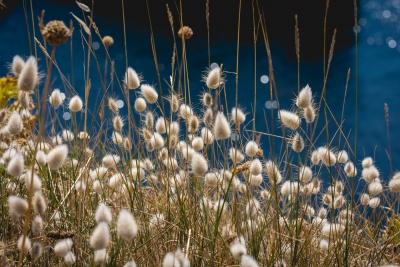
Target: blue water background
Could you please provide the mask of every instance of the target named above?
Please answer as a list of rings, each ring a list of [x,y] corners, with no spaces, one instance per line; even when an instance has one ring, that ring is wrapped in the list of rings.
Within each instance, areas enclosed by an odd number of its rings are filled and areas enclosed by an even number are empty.
[[[400,170],[400,21],[400,0],[381,1],[364,1],[360,2],[359,25],[358,46],[358,117],[357,160],[361,160],[365,155],[375,157],[377,167],[382,171],[382,180],[388,181],[390,173],[388,157],[385,151],[388,145],[384,108],[384,103],[389,104],[391,147],[394,170]],[[350,132],[349,141],[353,148],[354,142],[356,91],[356,45],[344,50],[335,52],[327,83],[327,94],[328,104],[337,120],[340,121],[343,100],[348,69],[352,69],[346,100],[343,130],[346,135]],[[14,55],[29,56],[30,52],[24,13],[22,5],[0,22],[0,73],[3,77],[8,72],[7,65]],[[143,75],[146,83],[155,84],[159,88],[152,54],[149,28],[136,29],[128,26],[127,31],[128,55],[129,65]],[[281,108],[288,109],[292,106],[292,100],[297,89],[297,62],[287,58],[278,41],[272,41],[271,49],[277,86]],[[239,103],[248,113],[248,120],[252,117],[254,81],[254,44],[242,42],[240,46],[239,69]],[[191,93],[192,97],[199,96],[205,87],[200,80],[208,64],[207,49],[207,39],[201,41],[187,42],[187,55]],[[260,39],[257,48],[257,102],[257,131],[266,132],[263,112],[267,113],[270,128],[273,122],[277,127],[276,121],[270,122],[270,109],[266,109],[266,102],[270,100],[269,93],[269,83],[263,84],[260,80],[261,75],[269,75],[268,62],[264,45]],[[115,60],[116,75],[122,80],[125,71],[123,35],[123,26],[103,18],[94,18],[102,35],[112,35],[116,42],[110,49],[111,57]],[[74,21],[75,29],[73,47],[74,88],[82,97],[84,93],[84,62],[86,58],[83,50],[87,48],[83,45],[78,24]],[[323,85],[323,63],[322,59],[311,61],[301,61],[301,86],[310,85],[319,101]],[[155,40],[162,84],[165,93],[168,88],[163,80],[168,81],[171,71],[170,64],[173,46],[172,38],[161,37],[156,31]],[[224,70],[231,72],[236,71],[236,43],[211,41],[211,62],[224,63]],[[82,12],[76,7],[51,4],[47,1],[35,1],[34,6],[35,17],[39,16],[42,9],[46,8],[45,22],[54,19],[69,22],[72,18],[70,11],[82,18]],[[64,44],[57,49],[56,60],[63,74],[71,75],[70,44]],[[97,97],[103,92],[95,63],[92,57],[91,74],[92,89],[89,108],[93,113]],[[235,101],[235,75],[227,73],[227,97],[231,107]],[[61,88],[68,98],[75,94],[64,85],[57,70],[53,69],[52,88]],[[108,95],[122,99],[118,84],[114,82],[114,88],[109,90]],[[102,70],[105,56],[104,51],[101,47],[95,51]],[[329,116],[330,137],[334,135],[337,129],[334,120]],[[326,136],[324,132],[317,142],[317,146],[327,144]],[[68,111],[66,104],[58,111],[61,115]],[[267,139],[263,137],[264,150],[268,153]],[[94,34],[93,41],[99,44],[101,40]],[[39,68],[44,72],[46,66],[42,61]],[[321,117],[319,131],[321,131],[324,117]],[[39,57],[44,60],[42,52],[38,51]],[[131,104],[136,97],[131,93]],[[337,137],[332,145],[337,146]],[[126,103],[122,112],[126,113]],[[35,19],[36,34],[38,29]],[[70,119],[66,124],[70,126]],[[280,152],[278,147],[275,152]]]

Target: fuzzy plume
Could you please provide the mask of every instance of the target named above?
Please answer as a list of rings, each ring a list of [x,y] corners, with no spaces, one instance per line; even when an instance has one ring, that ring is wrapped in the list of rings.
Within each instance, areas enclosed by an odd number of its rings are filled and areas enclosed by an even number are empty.
[[[18,250],[22,251],[22,249],[24,253],[28,253],[31,248],[31,242],[29,238],[29,237],[26,236],[25,238],[25,242],[23,247],[23,239],[24,237],[25,236],[21,235],[18,240],[17,242],[17,246]]]
[[[28,208],[28,203],[25,199],[15,196],[11,196],[9,197],[8,198],[9,210],[10,214],[15,214],[18,216],[26,215],[25,214]]]
[[[225,116],[222,112],[218,112],[217,116],[216,117],[214,126],[213,130],[214,134],[214,138],[217,140],[223,140],[229,138],[231,135],[231,129],[229,124]]]
[[[29,170],[25,173],[25,185],[28,191],[29,191],[32,186],[32,192],[35,192],[40,190],[42,186],[42,184],[41,180],[37,174],[31,172],[33,171]]]
[[[37,62],[35,57],[32,56],[31,55],[25,63],[19,75],[18,80],[18,88],[23,91],[27,92],[31,92],[39,82],[39,76]]]
[[[11,175],[15,177],[21,176],[24,170],[24,159],[22,155],[18,153],[10,160],[10,161],[7,167],[7,172]]]
[[[31,251],[30,252],[30,257],[32,261],[33,262],[34,262],[41,256],[42,252],[42,246],[40,242],[35,242],[32,247]]]
[[[258,147],[257,143],[253,141],[249,141],[246,145],[245,152],[249,157],[253,157],[256,156],[256,155],[258,151]]]
[[[291,142],[292,149],[296,152],[299,153],[303,150],[305,145],[304,146],[304,141],[300,134],[297,131],[296,133],[292,138],[290,142]]]
[[[218,66],[210,71],[205,79],[207,87],[211,89],[215,89],[219,87],[222,82],[221,71],[221,70]]]
[[[110,210],[104,203],[100,203],[97,208],[95,215],[95,219],[97,223],[105,222],[108,224],[110,224],[112,219],[112,216]]]
[[[206,173],[208,169],[208,165],[207,161],[202,154],[198,153],[194,153],[192,157],[191,168],[192,166],[192,171],[198,176],[202,176]]]
[[[312,94],[311,89],[308,84],[300,91],[300,92],[297,98],[296,99],[296,104],[299,108],[304,109],[305,109],[311,105],[312,103]]]
[[[62,97],[59,89],[54,89],[49,98],[49,100],[50,104],[54,107],[59,107],[62,103]]]
[[[146,102],[144,98],[139,97],[135,100],[134,107],[137,112],[143,112],[146,108],[147,107]]]
[[[136,237],[138,232],[138,228],[136,222],[134,218],[130,212],[124,209],[122,209],[119,214],[117,224],[117,228],[119,236],[123,239],[127,241],[130,241]]]
[[[233,109],[232,107],[231,117],[232,121],[237,125],[239,125],[243,124],[246,118],[246,116],[242,109],[234,107]]]
[[[54,252],[57,256],[61,257],[65,257],[69,251],[71,251],[73,244],[73,243],[72,239],[68,238],[69,239],[63,239],[58,242],[54,247]]]
[[[31,230],[34,235],[40,235],[43,229],[43,220],[41,216],[37,215],[32,221],[32,223]]]
[[[145,98],[148,103],[153,104],[157,102],[158,98],[158,94],[154,88],[154,87],[151,86],[147,84],[143,84],[145,85],[141,85],[141,95]]]
[[[11,134],[14,135],[21,133],[21,132],[23,128],[22,120],[20,115],[17,111],[13,111],[8,121],[7,126],[8,129]]]
[[[106,249],[101,249],[99,250],[95,250],[94,253],[94,262],[97,264],[101,264],[99,265],[106,263],[108,260],[108,254]]]
[[[137,89],[140,85],[140,78],[136,72],[135,70],[130,67],[129,66],[127,72],[126,70],[125,79],[125,83],[129,89]]]
[[[58,145],[50,151],[47,155],[47,162],[50,169],[55,170],[59,169],[62,166],[68,155],[68,147],[65,145]]]
[[[12,63],[10,67],[11,72],[14,76],[14,77],[18,78],[25,64],[25,61],[19,56],[17,55],[13,57],[13,59]]]
[[[120,159],[121,158],[117,155],[108,154],[104,156],[102,160],[102,163],[105,168],[111,168],[115,166],[119,163]]]
[[[285,110],[280,110],[279,114],[278,114],[281,121],[284,126],[290,128],[291,130],[295,130],[298,128],[299,128],[301,120],[299,116],[296,114],[292,112]]]
[[[72,97],[69,102],[69,108],[71,112],[78,112],[82,110],[83,104],[82,100],[81,99],[78,95],[76,95]]]
[[[64,257],[64,263],[67,265],[73,265],[75,263],[76,259],[76,258],[75,254],[71,251],[69,251]]]
[[[109,228],[107,223],[106,222],[102,222],[97,225],[97,226],[92,233],[91,237],[90,238],[90,243],[91,247],[95,250],[105,249],[107,246],[109,242],[110,238]]]

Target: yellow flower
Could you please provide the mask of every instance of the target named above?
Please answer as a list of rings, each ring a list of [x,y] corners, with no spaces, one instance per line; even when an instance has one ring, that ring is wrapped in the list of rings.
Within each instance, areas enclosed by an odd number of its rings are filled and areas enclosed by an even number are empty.
[[[7,76],[8,77],[4,77],[0,78],[0,108],[6,107],[5,106],[9,100],[17,97],[18,95],[17,79],[13,77]]]

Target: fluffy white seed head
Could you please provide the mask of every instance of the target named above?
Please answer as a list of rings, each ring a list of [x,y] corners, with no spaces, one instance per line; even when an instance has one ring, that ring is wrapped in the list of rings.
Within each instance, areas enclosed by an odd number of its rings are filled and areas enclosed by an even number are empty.
[[[122,267],[137,267],[136,262],[135,264],[135,260],[134,262],[133,260],[128,262]]]
[[[23,130],[23,126],[21,116],[17,111],[13,111],[13,112],[10,117],[7,124],[8,131],[13,135],[19,134]]]
[[[303,138],[301,136],[297,131],[296,134],[292,137],[291,144],[292,148],[295,152],[299,153],[303,150],[305,145],[304,142]]]
[[[109,99],[108,97],[108,105],[110,109],[114,114],[114,115],[118,114],[119,109],[117,103],[118,102],[114,99],[110,97]]]
[[[318,212],[318,217],[323,218],[321,219],[325,219],[328,213],[328,210],[325,208],[321,207]]]
[[[140,85],[140,78],[138,74],[137,74],[135,70],[130,67],[128,67],[128,69],[126,72],[124,81],[128,88],[131,89],[137,89]]]
[[[41,166],[44,166],[47,162],[47,160],[45,152],[41,150],[39,150],[38,152],[37,150],[36,159],[37,163]]]
[[[67,265],[73,265],[75,263],[76,259],[76,258],[75,254],[71,251],[69,251],[64,257],[64,263]]]
[[[380,200],[379,197],[375,197],[371,199],[370,200],[368,204],[372,209],[376,209],[379,205],[380,204]]]
[[[203,105],[207,107],[211,107],[213,103],[213,101],[212,97],[210,93],[204,93],[202,97],[202,101]]]
[[[35,57],[32,56],[31,55],[25,63],[19,75],[18,80],[18,86],[19,90],[25,91],[28,92],[33,91],[34,87],[39,83],[39,76],[37,62]]]
[[[165,142],[164,143],[164,138],[157,132],[156,131],[153,135],[151,142],[155,143],[153,144],[155,149],[159,149],[163,147]]]
[[[90,238],[90,243],[91,247],[95,250],[104,249],[106,248],[109,242],[110,238],[109,227],[107,223],[105,222],[100,222],[94,230]]]
[[[59,145],[55,147],[47,154],[47,161],[48,165],[51,170],[56,170],[60,168],[63,164],[68,155],[68,149],[67,145]]]
[[[243,255],[241,258],[241,267],[259,267],[258,263],[256,262],[254,258],[248,255]]]
[[[23,249],[24,253],[28,253],[31,248],[31,242],[29,238],[29,237],[26,236],[25,238],[25,242],[23,247],[23,240],[24,236],[22,235],[21,235],[18,240],[17,242],[17,246],[18,250],[22,251]]]
[[[373,159],[371,157],[367,157],[363,159],[362,163],[362,167],[364,168],[368,168],[372,166],[373,164]]]
[[[239,242],[234,242],[230,248],[232,255],[236,260],[240,260],[242,256],[247,254],[247,250],[244,244],[243,244]]]
[[[9,196],[7,202],[8,200],[9,210],[10,214],[15,214],[18,216],[26,215],[25,214],[28,208],[28,203],[25,199],[15,196]]]
[[[311,105],[312,103],[312,94],[311,89],[308,84],[300,91],[300,92],[297,98],[296,99],[296,104],[299,108],[304,109],[305,109]]]
[[[124,144],[124,140],[123,136],[119,133],[120,132],[114,131],[112,134],[111,138],[114,144],[120,146],[122,146]]]
[[[203,115],[203,122],[206,127],[211,128],[211,126],[213,123],[213,110],[212,112],[211,108],[210,108],[206,109],[206,110]]]
[[[59,89],[54,89],[49,98],[49,100],[50,104],[54,107],[58,107],[62,104],[63,100],[62,101],[62,96]]]
[[[383,190],[382,184],[379,182],[373,182],[368,185],[368,190],[370,194],[371,195],[373,196],[378,194],[382,192]]]
[[[201,134],[201,138],[202,138],[204,143],[208,145],[211,145],[214,141],[214,137],[210,129],[204,127],[203,129],[202,127]]]
[[[338,152],[338,154],[337,158],[339,163],[346,163],[348,160],[348,154],[345,150],[341,150],[343,151]]]
[[[195,137],[192,141],[192,146],[195,151],[199,151],[203,149],[204,145],[203,139],[200,137]]]
[[[193,112],[191,107],[185,104],[181,104],[180,109],[180,115],[183,119],[188,120],[193,116]]]
[[[166,128],[165,121],[164,117],[159,117],[156,121],[155,127],[157,132],[160,134],[164,134],[166,132]]]
[[[135,100],[134,107],[137,112],[142,112],[146,109],[147,105],[145,99],[140,97],[139,97]]]
[[[313,122],[314,122],[316,115],[315,108],[311,105],[307,107],[303,112],[303,116],[308,124],[312,123]]]
[[[290,128],[291,130],[295,130],[298,128],[299,128],[301,120],[299,116],[296,114],[292,112],[285,110],[280,110],[279,114],[278,114],[281,121],[284,126]]]
[[[74,139],[74,135],[70,130],[66,129],[64,131],[63,129],[62,135],[63,139],[68,142],[72,142]]]
[[[178,111],[179,107],[179,102],[180,102],[178,98],[174,93],[169,100],[170,104],[171,112],[175,112],[174,113]]]
[[[233,162],[237,164],[238,163],[242,162],[243,161],[245,157],[244,156],[240,151],[239,149],[231,148],[229,150],[229,156]]]
[[[82,100],[81,99],[78,95],[76,95],[72,97],[69,102],[69,108],[71,112],[78,112],[82,110],[83,104]]]
[[[363,193],[360,197],[360,203],[365,206],[367,206],[369,203],[370,199],[369,195],[364,193],[364,195]]]
[[[246,118],[246,116],[242,109],[234,107],[233,109],[232,107],[232,112],[231,117],[232,121],[237,125],[239,125],[243,124]]]
[[[28,191],[29,191],[32,186],[32,192],[35,192],[40,190],[42,186],[42,184],[41,180],[37,174],[31,172],[33,171],[29,170],[24,174],[25,178],[25,185]]]
[[[208,169],[208,165],[207,161],[203,155],[199,153],[194,153],[192,157],[191,167],[194,174],[198,176],[202,176],[206,173]]]
[[[355,177],[357,174],[357,170],[352,162],[347,162],[344,167],[345,172],[348,177]]]
[[[245,152],[249,157],[254,157],[257,153],[259,148],[258,147],[257,143],[253,141],[249,141],[246,145]]]
[[[319,148],[318,149],[318,153],[319,157],[323,163],[324,165],[329,166],[333,166],[336,162],[336,157],[334,153],[332,151],[325,147],[321,147]]]
[[[47,206],[45,198],[43,196],[40,191],[36,191],[33,197],[32,205],[33,203],[33,209],[35,213],[40,215],[44,216],[45,212],[46,212]]]
[[[145,99],[148,103],[153,104],[157,102],[158,98],[158,94],[155,89],[151,85],[145,84],[143,85],[141,85],[141,94]]]
[[[261,174],[262,172],[262,164],[259,159],[255,158],[257,159],[253,159],[252,163],[251,161],[250,169],[250,173],[255,176]]]
[[[110,224],[112,219],[112,216],[110,210],[104,203],[100,203],[97,208],[96,211],[95,215],[95,219],[97,223],[104,222],[105,222],[108,224]]]
[[[22,155],[18,153],[15,154],[15,155],[10,161],[7,167],[7,172],[12,176],[16,177],[21,176],[24,170],[24,159]]]
[[[123,119],[118,115],[114,117],[112,123],[113,121],[113,128],[117,131],[121,132],[124,125]]]
[[[106,249],[101,249],[99,250],[95,250],[94,253],[94,262],[97,264],[101,264],[99,265],[106,263],[108,260],[108,254]]]
[[[321,239],[320,244],[319,242],[319,247],[322,251],[327,252],[329,249],[329,242],[325,239]]]
[[[69,239],[63,239],[58,242],[54,247],[54,252],[57,256],[62,257],[66,256],[69,251],[71,251],[73,244],[73,243],[72,239],[68,238]]]
[[[108,154],[104,156],[102,160],[102,163],[105,168],[111,168],[115,166],[119,163],[120,159],[121,158],[117,155]]]
[[[400,172],[396,172],[390,181],[389,184],[389,188],[391,192],[396,193],[400,192]]]
[[[10,67],[11,72],[14,76],[14,77],[18,78],[25,64],[25,61],[19,56],[17,55],[13,57],[13,59],[12,63]]]
[[[40,242],[35,242],[32,247],[30,254],[32,262],[34,262],[41,256],[42,252],[42,246]]]
[[[222,112],[218,112],[218,113],[215,120],[214,129],[213,127],[214,136],[215,140],[223,140],[229,138],[231,135],[231,129],[229,123],[226,118],[224,114]]]
[[[379,172],[377,168],[373,165],[367,168],[364,168],[362,171],[362,178],[368,183],[370,183],[376,179],[379,178]]]
[[[282,180],[282,176],[279,171],[278,167],[276,163],[270,160],[268,160],[265,164],[265,170],[271,184],[279,184]]]
[[[299,168],[299,180],[304,183],[308,183],[312,178],[312,170],[307,166],[303,166]]]
[[[123,239],[127,241],[129,241],[133,239],[137,236],[138,230],[138,228],[136,222],[134,218],[130,212],[124,209],[122,209],[119,214],[118,218],[117,227],[119,236]]]
[[[250,174],[249,179],[249,184],[253,186],[260,186],[263,181],[263,177],[261,173],[257,175],[254,175]]]
[[[205,79],[207,87],[211,89],[215,89],[219,87],[222,82],[221,71],[221,70],[218,66],[210,71]]]
[[[214,172],[210,172],[205,175],[205,184],[210,187],[214,187],[217,186],[218,182],[218,174]]]

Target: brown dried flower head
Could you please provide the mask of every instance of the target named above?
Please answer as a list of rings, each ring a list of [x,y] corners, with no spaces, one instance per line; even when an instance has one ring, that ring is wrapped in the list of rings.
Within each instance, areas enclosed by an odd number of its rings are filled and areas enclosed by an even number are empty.
[[[70,35],[70,31],[66,26],[63,21],[54,20],[49,22],[48,22],[46,26],[42,29],[42,34],[44,37],[51,45],[56,46],[62,44],[66,42]]]
[[[108,47],[113,45],[114,43],[114,39],[110,36],[104,36],[102,40],[103,44]]]
[[[190,39],[193,34],[193,30],[189,27],[188,26],[184,26],[180,28],[178,32],[179,37],[182,38],[186,39]]]

